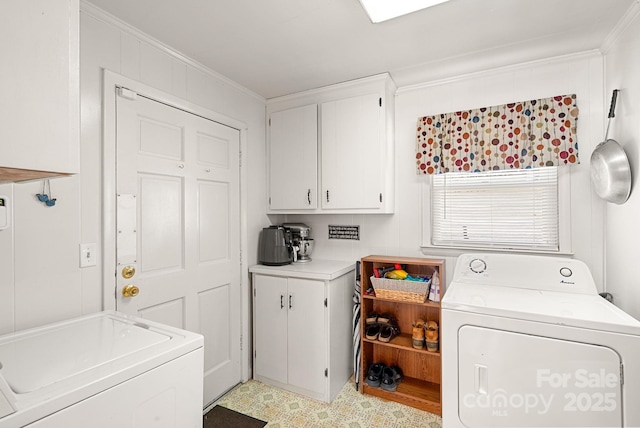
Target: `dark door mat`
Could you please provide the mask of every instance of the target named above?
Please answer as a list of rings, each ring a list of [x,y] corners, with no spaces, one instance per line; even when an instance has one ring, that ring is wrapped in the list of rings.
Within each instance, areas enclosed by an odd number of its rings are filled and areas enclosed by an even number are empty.
[[[224,407],[217,405],[203,416],[203,428],[262,428],[268,423],[254,418]]]

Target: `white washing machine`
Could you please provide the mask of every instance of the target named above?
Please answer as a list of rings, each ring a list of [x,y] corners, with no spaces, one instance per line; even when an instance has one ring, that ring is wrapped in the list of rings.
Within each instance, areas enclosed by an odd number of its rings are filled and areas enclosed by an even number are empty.
[[[464,254],[458,258],[453,279],[442,300],[442,316],[441,320],[443,428],[468,427],[640,427],[640,322],[599,296],[587,265],[577,260],[542,256],[488,254]]]
[[[140,319],[108,311],[0,337],[0,428],[26,427],[37,428],[90,427],[202,428],[203,380],[203,339],[201,335]]]

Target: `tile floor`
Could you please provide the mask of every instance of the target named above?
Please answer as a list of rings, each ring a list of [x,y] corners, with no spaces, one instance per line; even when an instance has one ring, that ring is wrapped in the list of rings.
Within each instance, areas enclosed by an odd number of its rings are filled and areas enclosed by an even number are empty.
[[[251,380],[234,388],[215,403],[228,408],[268,422],[267,428],[300,428],[304,427],[315,428],[329,427],[334,428],[414,428],[441,428],[442,422],[439,416],[397,403],[362,394],[355,390],[353,377],[344,387],[332,403],[328,404],[293,393],[269,386],[258,381]]]

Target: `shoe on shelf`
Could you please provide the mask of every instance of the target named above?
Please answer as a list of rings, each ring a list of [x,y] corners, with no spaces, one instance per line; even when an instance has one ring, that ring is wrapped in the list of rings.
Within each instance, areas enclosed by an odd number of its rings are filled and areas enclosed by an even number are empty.
[[[388,343],[401,332],[395,322],[391,322],[387,324],[381,324],[381,327],[378,339],[381,342]]]
[[[381,385],[380,384],[381,388],[387,391],[396,391],[399,384],[402,382],[403,376],[402,370],[397,366],[393,366],[391,367],[385,367],[383,370]]]
[[[365,331],[365,337],[370,340],[374,340],[378,339],[381,330],[381,326],[378,324],[370,324],[372,325],[368,325]]]
[[[414,348],[419,349],[423,349],[425,341],[424,320],[418,319],[412,323],[413,328],[412,339],[412,344]]]
[[[428,352],[438,352],[439,343],[438,324],[434,321],[428,321],[425,327],[425,339]]]
[[[366,317],[366,324],[369,325],[374,324],[378,322],[378,314],[375,312],[370,312],[372,313],[368,313]]]
[[[388,324],[392,322],[393,322],[393,316],[392,316],[388,314],[379,314],[377,318],[377,322],[381,324]]]
[[[373,363],[369,368],[366,380],[365,381],[366,384],[373,387],[380,387],[382,380],[384,371],[386,367],[383,363]]]

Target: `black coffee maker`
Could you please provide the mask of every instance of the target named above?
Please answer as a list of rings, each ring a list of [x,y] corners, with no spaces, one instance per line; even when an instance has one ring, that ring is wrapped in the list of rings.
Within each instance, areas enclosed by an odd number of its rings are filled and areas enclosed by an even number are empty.
[[[262,229],[259,241],[259,249],[258,260],[260,264],[271,266],[280,266],[289,264],[293,262],[295,252],[292,241],[291,234],[291,230],[282,226],[274,225]]]

